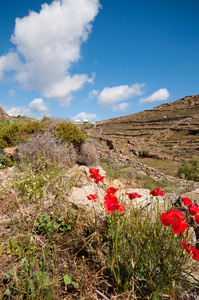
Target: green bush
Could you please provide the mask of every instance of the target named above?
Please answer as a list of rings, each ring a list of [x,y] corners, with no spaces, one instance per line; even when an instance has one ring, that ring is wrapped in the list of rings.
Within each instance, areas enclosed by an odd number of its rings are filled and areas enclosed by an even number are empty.
[[[0,154],[0,168],[4,168],[13,166],[13,162],[8,154]]]
[[[9,124],[9,121],[6,121],[0,120],[0,130],[5,126]]]
[[[8,124],[8,125],[3,127],[0,131],[0,147],[2,148],[11,147],[15,145],[16,145],[18,139],[22,132],[24,126],[23,124],[15,123],[11,123],[13,124]]]
[[[71,143],[77,144],[77,145],[81,144],[85,142],[86,138],[85,134],[78,128],[77,127],[77,126],[70,122],[66,122],[63,121],[62,123],[61,121],[55,130],[54,133],[58,135],[60,138],[66,142]]]
[[[150,157],[150,154],[148,150],[143,150],[142,152],[142,156],[145,157]]]
[[[32,134],[39,131],[43,130],[44,127],[45,129],[45,125],[37,121],[33,121],[35,122],[29,122],[25,124],[19,123],[12,123],[2,127],[0,130],[0,147],[3,148],[15,146],[18,142],[19,143],[26,141],[30,136]]]
[[[193,163],[189,163],[186,161],[184,161],[183,166],[179,168],[178,173],[179,178],[185,178],[185,179],[198,182],[199,180],[199,160],[197,159],[196,159],[191,162]]]

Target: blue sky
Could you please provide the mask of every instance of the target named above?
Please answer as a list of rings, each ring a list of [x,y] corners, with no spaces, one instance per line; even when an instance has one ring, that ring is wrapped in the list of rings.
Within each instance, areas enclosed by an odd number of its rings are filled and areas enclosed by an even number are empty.
[[[177,100],[185,96],[199,94],[199,24],[198,20],[199,8],[199,0],[169,0],[165,1],[157,0],[58,0],[54,1],[30,0],[10,0],[0,2],[0,106],[8,113],[12,115],[25,115],[40,119],[44,114],[53,117],[68,118],[72,120],[87,120],[92,121],[103,120],[150,109],[163,103]]]

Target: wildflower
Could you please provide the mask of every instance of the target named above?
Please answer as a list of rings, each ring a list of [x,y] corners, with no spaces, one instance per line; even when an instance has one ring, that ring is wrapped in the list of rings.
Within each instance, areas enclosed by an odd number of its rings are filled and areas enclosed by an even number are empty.
[[[95,179],[95,183],[98,184],[99,182],[103,182],[104,180],[102,179],[106,176],[101,176],[99,173],[99,169],[92,168],[88,171],[90,172],[90,177]]]
[[[160,220],[165,226],[170,226],[172,223],[172,229],[174,233],[179,234],[181,233],[187,228],[188,224],[187,222],[184,222],[185,216],[183,214],[176,210],[170,210],[168,214],[166,213],[162,213]]]
[[[187,228],[188,224],[187,222],[179,222],[181,223],[176,223],[172,225],[172,229],[175,234],[179,234],[181,233]]]
[[[170,226],[171,224],[171,220],[168,214],[166,213],[162,213],[160,220],[162,223],[163,224],[166,226]]]
[[[140,198],[143,196],[136,193],[126,193],[128,196],[130,200],[132,200],[136,198]]]
[[[153,196],[157,196],[160,195],[160,196],[164,196],[164,193],[158,188],[155,189],[149,193]]]
[[[193,254],[192,258],[197,261],[199,260],[199,250],[191,246],[190,247],[189,249]]]
[[[92,169],[89,169],[91,179],[92,178],[94,178],[99,175],[99,169],[91,168]]]
[[[188,243],[184,242],[182,242],[182,245],[187,252],[190,253],[191,251],[190,252],[190,247]]]
[[[181,199],[184,203],[184,205],[188,207],[192,205],[192,203],[190,199],[191,198],[185,197]]]
[[[104,208],[106,209],[107,213],[111,214],[112,212],[113,214],[114,210],[116,210],[120,212],[123,212],[125,207],[123,206],[125,205],[120,205],[118,202],[118,198],[113,194],[106,194],[104,198],[105,198],[106,201],[104,203]]]
[[[85,225],[82,225],[82,230],[86,229],[85,228]]]
[[[96,200],[98,197],[98,195],[96,194],[91,195],[93,194],[89,194],[89,196],[85,196],[89,199],[87,200],[95,200],[93,201],[98,202]]]
[[[195,215],[195,220],[198,225],[199,223],[199,215]]]
[[[197,215],[195,214],[199,212],[199,207],[194,204],[193,203],[190,207],[190,213],[192,216]]]
[[[67,223],[68,221],[66,218],[65,222]]]
[[[98,184],[100,182],[104,182],[103,178],[106,176],[102,176],[99,174],[95,179],[95,183]]]
[[[117,189],[113,187],[109,187],[107,190],[107,193],[109,194],[113,194],[119,189]]]

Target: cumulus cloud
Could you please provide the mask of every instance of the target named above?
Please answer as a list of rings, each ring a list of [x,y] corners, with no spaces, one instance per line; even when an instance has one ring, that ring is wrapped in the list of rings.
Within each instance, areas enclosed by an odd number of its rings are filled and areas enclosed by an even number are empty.
[[[34,112],[44,112],[48,110],[48,109],[45,104],[43,99],[41,98],[36,98],[31,102],[29,104],[29,108]]]
[[[72,98],[72,93],[82,89],[86,82],[92,82],[93,78],[89,78],[87,74],[76,74],[72,76],[69,73],[70,67],[81,58],[80,52],[81,44],[87,40],[92,29],[92,23],[100,8],[99,0],[55,0],[50,4],[43,4],[39,13],[33,11],[29,11],[29,15],[21,19],[17,18],[15,22],[15,27],[14,32],[11,38],[11,42],[16,46],[16,51],[9,52],[7,55],[0,57],[0,80],[4,77],[6,72],[14,71],[14,79],[19,82],[23,88],[38,90],[44,97],[51,99],[56,99],[61,101],[62,105],[68,105]]]
[[[143,92],[142,89],[144,85],[145,84],[141,84],[135,83],[137,84],[133,84],[130,86],[126,85],[122,85],[110,88],[109,87],[105,87],[99,95],[98,98],[98,104],[105,106],[109,106],[122,101],[125,100],[127,100],[133,97],[140,95],[142,95]]]
[[[161,89],[160,89],[154,92],[153,94],[146,98],[142,98],[140,99],[140,103],[153,102],[167,100],[170,94],[169,93],[167,89],[165,88]]]
[[[91,122],[96,121],[97,116],[98,115],[89,113],[83,112],[82,112],[78,114],[72,118],[75,122],[82,122],[87,121]]]
[[[94,89],[95,90],[92,90],[89,94],[89,98],[91,99],[95,97],[99,94],[99,91],[98,91]]]
[[[20,115],[25,116],[30,116],[31,114],[31,113],[30,109],[29,109],[25,107],[13,107],[11,108],[5,108],[5,112],[6,111],[8,115],[12,116],[16,116]]]
[[[130,107],[129,106],[129,104],[125,102],[121,103],[117,105],[113,106],[113,111],[120,111],[125,112],[126,108]]]

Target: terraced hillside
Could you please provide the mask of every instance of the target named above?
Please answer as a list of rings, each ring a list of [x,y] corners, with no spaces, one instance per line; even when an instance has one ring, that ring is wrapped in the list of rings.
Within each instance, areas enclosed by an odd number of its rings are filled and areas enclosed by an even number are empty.
[[[96,123],[95,127],[87,131],[90,137],[101,140],[101,143],[107,144],[113,151],[133,156],[138,158],[142,157],[163,160],[167,159],[180,162],[185,159],[190,160],[199,156],[199,95],[187,96],[179,100],[158,106],[153,109],[134,114],[116,118]]]

